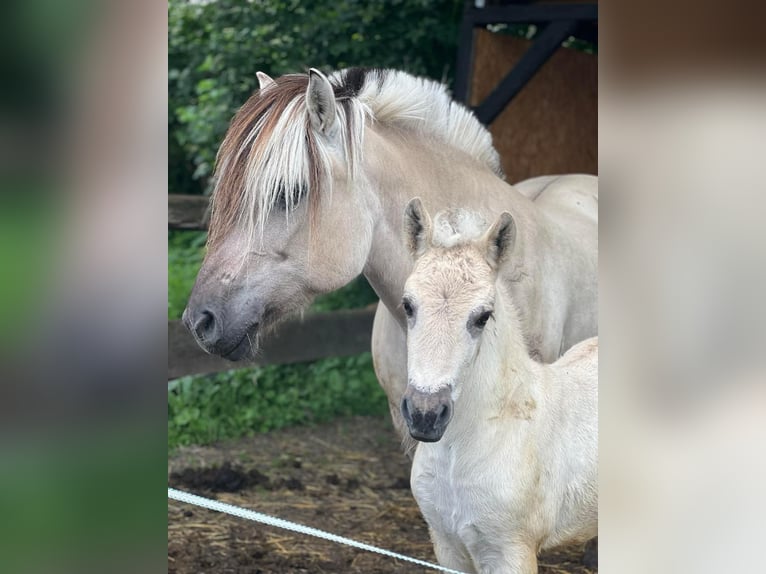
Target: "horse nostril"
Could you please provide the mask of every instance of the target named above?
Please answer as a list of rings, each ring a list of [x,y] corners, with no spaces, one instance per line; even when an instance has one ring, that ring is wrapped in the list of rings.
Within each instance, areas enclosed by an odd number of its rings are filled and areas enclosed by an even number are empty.
[[[407,397],[402,399],[401,410],[403,417],[408,424],[411,422],[411,415],[409,405],[409,401]]]
[[[208,310],[203,310],[200,314],[193,328],[198,337],[201,339],[211,341],[216,330],[216,319],[214,314]]]

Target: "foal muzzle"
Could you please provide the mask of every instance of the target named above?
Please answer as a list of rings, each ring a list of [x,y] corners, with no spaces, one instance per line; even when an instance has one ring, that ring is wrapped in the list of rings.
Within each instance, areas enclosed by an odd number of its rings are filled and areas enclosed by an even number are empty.
[[[452,416],[453,406],[450,387],[445,386],[435,392],[430,393],[417,390],[411,385],[407,386],[401,405],[401,411],[412,438],[424,442],[435,442],[441,439]]]

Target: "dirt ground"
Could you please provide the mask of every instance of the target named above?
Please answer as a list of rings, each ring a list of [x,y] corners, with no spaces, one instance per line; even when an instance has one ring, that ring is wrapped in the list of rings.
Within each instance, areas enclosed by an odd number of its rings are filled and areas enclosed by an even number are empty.
[[[315,427],[296,428],[210,446],[181,448],[169,461],[169,486],[321,529],[434,563],[435,559],[427,529],[409,489],[409,462],[402,453],[389,420],[359,416]],[[180,503],[168,501],[168,573],[184,574],[357,573],[374,574],[435,572],[414,565]],[[583,547],[572,547],[540,556],[540,573],[548,574],[597,572],[582,566]]]

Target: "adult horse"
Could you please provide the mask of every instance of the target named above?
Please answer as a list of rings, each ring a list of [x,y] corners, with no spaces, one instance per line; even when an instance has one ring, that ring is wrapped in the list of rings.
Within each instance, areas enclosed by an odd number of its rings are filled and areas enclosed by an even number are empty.
[[[374,322],[372,350],[376,374],[389,399],[392,418],[407,447],[413,446],[398,407],[407,382],[406,323],[400,305],[403,286],[413,266],[408,248],[402,240],[402,213],[409,199],[419,195],[430,211],[459,205],[480,213],[489,220],[505,210],[513,215],[517,228],[515,265],[505,270],[502,277],[518,305],[530,355],[550,363],[572,345],[597,333],[597,178],[590,176],[538,177],[519,186],[523,193],[503,180],[499,159],[488,132],[467,109],[451,99],[443,85],[398,71],[354,68],[333,73],[329,78],[317,70],[273,79],[259,72],[260,87],[235,115],[218,154],[207,251],[183,319],[204,350],[237,361],[256,350],[258,337],[286,315],[305,308],[314,296],[337,289],[363,273],[381,299]]]

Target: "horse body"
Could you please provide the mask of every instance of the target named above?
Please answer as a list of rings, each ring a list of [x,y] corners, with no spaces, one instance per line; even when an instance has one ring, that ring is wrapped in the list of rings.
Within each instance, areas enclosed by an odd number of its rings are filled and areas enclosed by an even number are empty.
[[[491,217],[505,210],[513,212],[524,248],[517,265],[502,277],[519,305],[522,324],[529,335],[528,350],[533,356],[552,362],[569,346],[597,332],[597,179],[590,176],[565,176],[530,180],[517,191],[501,179],[500,164],[489,134],[468,111],[451,100],[442,86],[398,71],[352,69],[339,72],[327,78],[313,69],[310,75],[291,75],[273,80],[259,75],[262,87],[236,115],[219,152],[208,249],[183,318],[203,349],[235,360],[254,352],[259,336],[286,315],[304,309],[315,295],[336,289],[363,272],[381,299],[374,326],[372,348],[376,373],[388,396],[394,422],[411,447],[397,404],[407,380],[406,329],[399,302],[412,262],[401,240],[401,211],[409,198],[418,194],[432,210],[461,204]]]
[[[422,253],[405,288],[405,300],[411,314],[408,348],[410,361],[409,380],[402,405],[411,432],[426,441],[417,446],[411,474],[412,491],[429,525],[439,563],[465,572],[535,573],[537,551],[571,542],[583,542],[597,534],[597,362],[598,346],[596,337],[576,344],[553,364],[540,364],[529,357],[513,295],[498,276],[504,266],[512,263],[513,255],[485,254],[497,232],[497,224],[484,237],[445,248],[443,244]],[[478,312],[492,314],[478,330],[472,323]],[[513,238],[501,248],[513,251]]]

